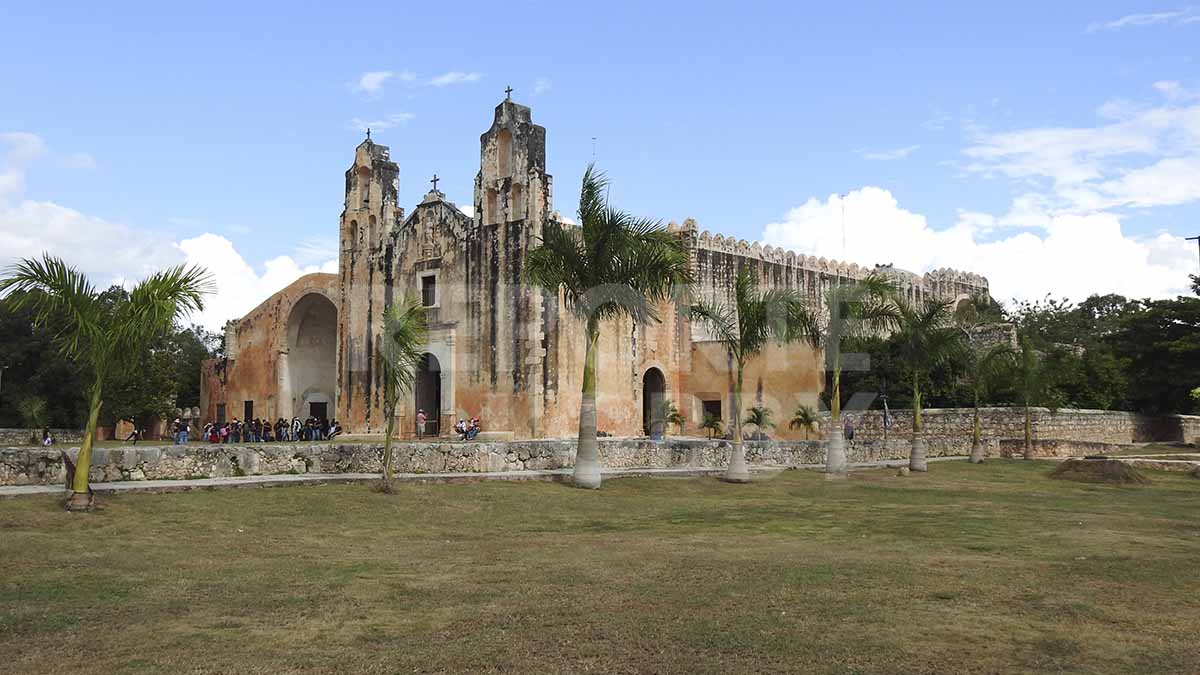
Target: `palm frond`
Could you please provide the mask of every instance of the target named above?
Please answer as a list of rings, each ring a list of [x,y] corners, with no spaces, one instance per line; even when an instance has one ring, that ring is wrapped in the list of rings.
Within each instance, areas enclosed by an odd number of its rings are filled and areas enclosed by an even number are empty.
[[[385,384],[385,402],[392,407],[402,394],[410,391],[415,383],[417,369],[424,355],[423,349],[427,339],[427,318],[425,308],[413,297],[406,297],[402,302],[395,304],[385,313],[383,332],[378,358]]]
[[[41,259],[23,259],[14,264],[0,283],[0,295],[15,309],[30,307],[33,311],[35,324],[40,327],[48,325],[56,316],[64,321],[61,331],[55,337],[56,343],[64,354],[72,358],[78,357],[84,349],[103,341],[105,313],[97,301],[96,291],[84,274],[55,256],[46,253]]]

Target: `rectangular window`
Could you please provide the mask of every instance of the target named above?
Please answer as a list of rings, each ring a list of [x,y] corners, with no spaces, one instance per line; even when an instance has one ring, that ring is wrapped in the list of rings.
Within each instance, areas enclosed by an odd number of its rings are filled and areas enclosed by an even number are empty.
[[[703,412],[706,416],[710,414],[714,416],[718,419],[722,419],[721,410],[721,400],[702,400]]]
[[[244,412],[243,421],[251,421],[254,417],[254,403],[252,400],[244,401]]]
[[[225,423],[226,419],[226,405],[223,403],[216,405],[216,424],[220,425]]]
[[[437,306],[437,300],[436,275],[429,275],[421,278],[421,293],[423,306],[428,307],[433,307]]]

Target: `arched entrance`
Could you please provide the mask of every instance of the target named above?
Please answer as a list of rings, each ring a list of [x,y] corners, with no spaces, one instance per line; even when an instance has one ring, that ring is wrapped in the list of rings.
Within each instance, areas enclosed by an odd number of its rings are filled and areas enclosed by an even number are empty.
[[[415,408],[413,412],[414,418],[418,411],[424,410],[427,418],[425,435],[437,436],[441,433],[438,426],[441,415],[440,407],[442,398],[441,381],[441,366],[437,357],[430,353],[425,353],[418,364],[414,389]]]
[[[335,411],[337,324],[337,309],[328,298],[318,293],[309,293],[301,298],[292,308],[287,325],[287,352],[281,360],[281,384],[286,384],[289,395],[280,402],[290,400],[290,410],[281,407],[280,416],[329,418]]]
[[[665,377],[659,369],[652,367],[646,371],[643,377],[643,390],[642,394],[643,410],[643,433],[648,436],[661,435],[665,426],[663,418],[662,404],[665,399]]]

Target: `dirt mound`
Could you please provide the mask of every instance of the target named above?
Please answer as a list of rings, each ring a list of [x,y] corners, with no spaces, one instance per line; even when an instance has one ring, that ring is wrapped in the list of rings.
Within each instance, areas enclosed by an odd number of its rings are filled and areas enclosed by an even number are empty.
[[[1147,484],[1151,482],[1144,474],[1126,463],[1111,459],[1086,459],[1069,459],[1060,463],[1050,474],[1051,478],[1081,482],[1115,484]]]

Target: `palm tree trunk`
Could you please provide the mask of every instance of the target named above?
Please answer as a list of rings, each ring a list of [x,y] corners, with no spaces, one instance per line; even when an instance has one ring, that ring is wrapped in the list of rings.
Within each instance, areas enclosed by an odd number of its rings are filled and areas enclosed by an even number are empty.
[[[830,404],[831,408],[831,424],[836,426],[839,421],[840,413],[840,375],[841,371],[840,364],[840,353],[834,356]]]
[[[92,388],[89,406],[89,416],[77,461],[72,483],[72,494],[65,506],[68,511],[84,511],[91,510],[93,503],[89,482],[89,477],[92,449],[98,423],[98,418],[102,405],[102,389],[100,383],[96,382]]]
[[[392,444],[394,432],[395,409],[396,407],[395,403],[391,403],[387,408],[386,413],[387,417],[384,447],[384,455],[383,459],[384,477],[385,482],[390,485],[393,479],[393,475],[392,460],[393,456],[392,449]]]
[[[981,440],[981,423],[979,405],[979,396],[977,392],[974,399],[973,425],[972,432],[972,444],[969,459],[969,463],[983,463],[985,455]]]
[[[743,365],[739,361],[736,365],[737,370],[736,385],[733,395],[733,409],[732,413],[733,433],[732,446],[728,468],[723,479],[728,482],[743,483],[749,482],[750,477],[746,463],[742,436],[741,413],[741,391],[743,383]]]
[[[593,489],[600,488],[601,478],[597,438],[596,381],[599,329],[597,320],[593,317],[587,321],[587,340],[583,380],[577,451],[573,474],[575,486]]]
[[[927,443],[923,435],[921,412],[921,394],[917,374],[913,374],[913,432],[910,453],[910,472],[927,472]]]

